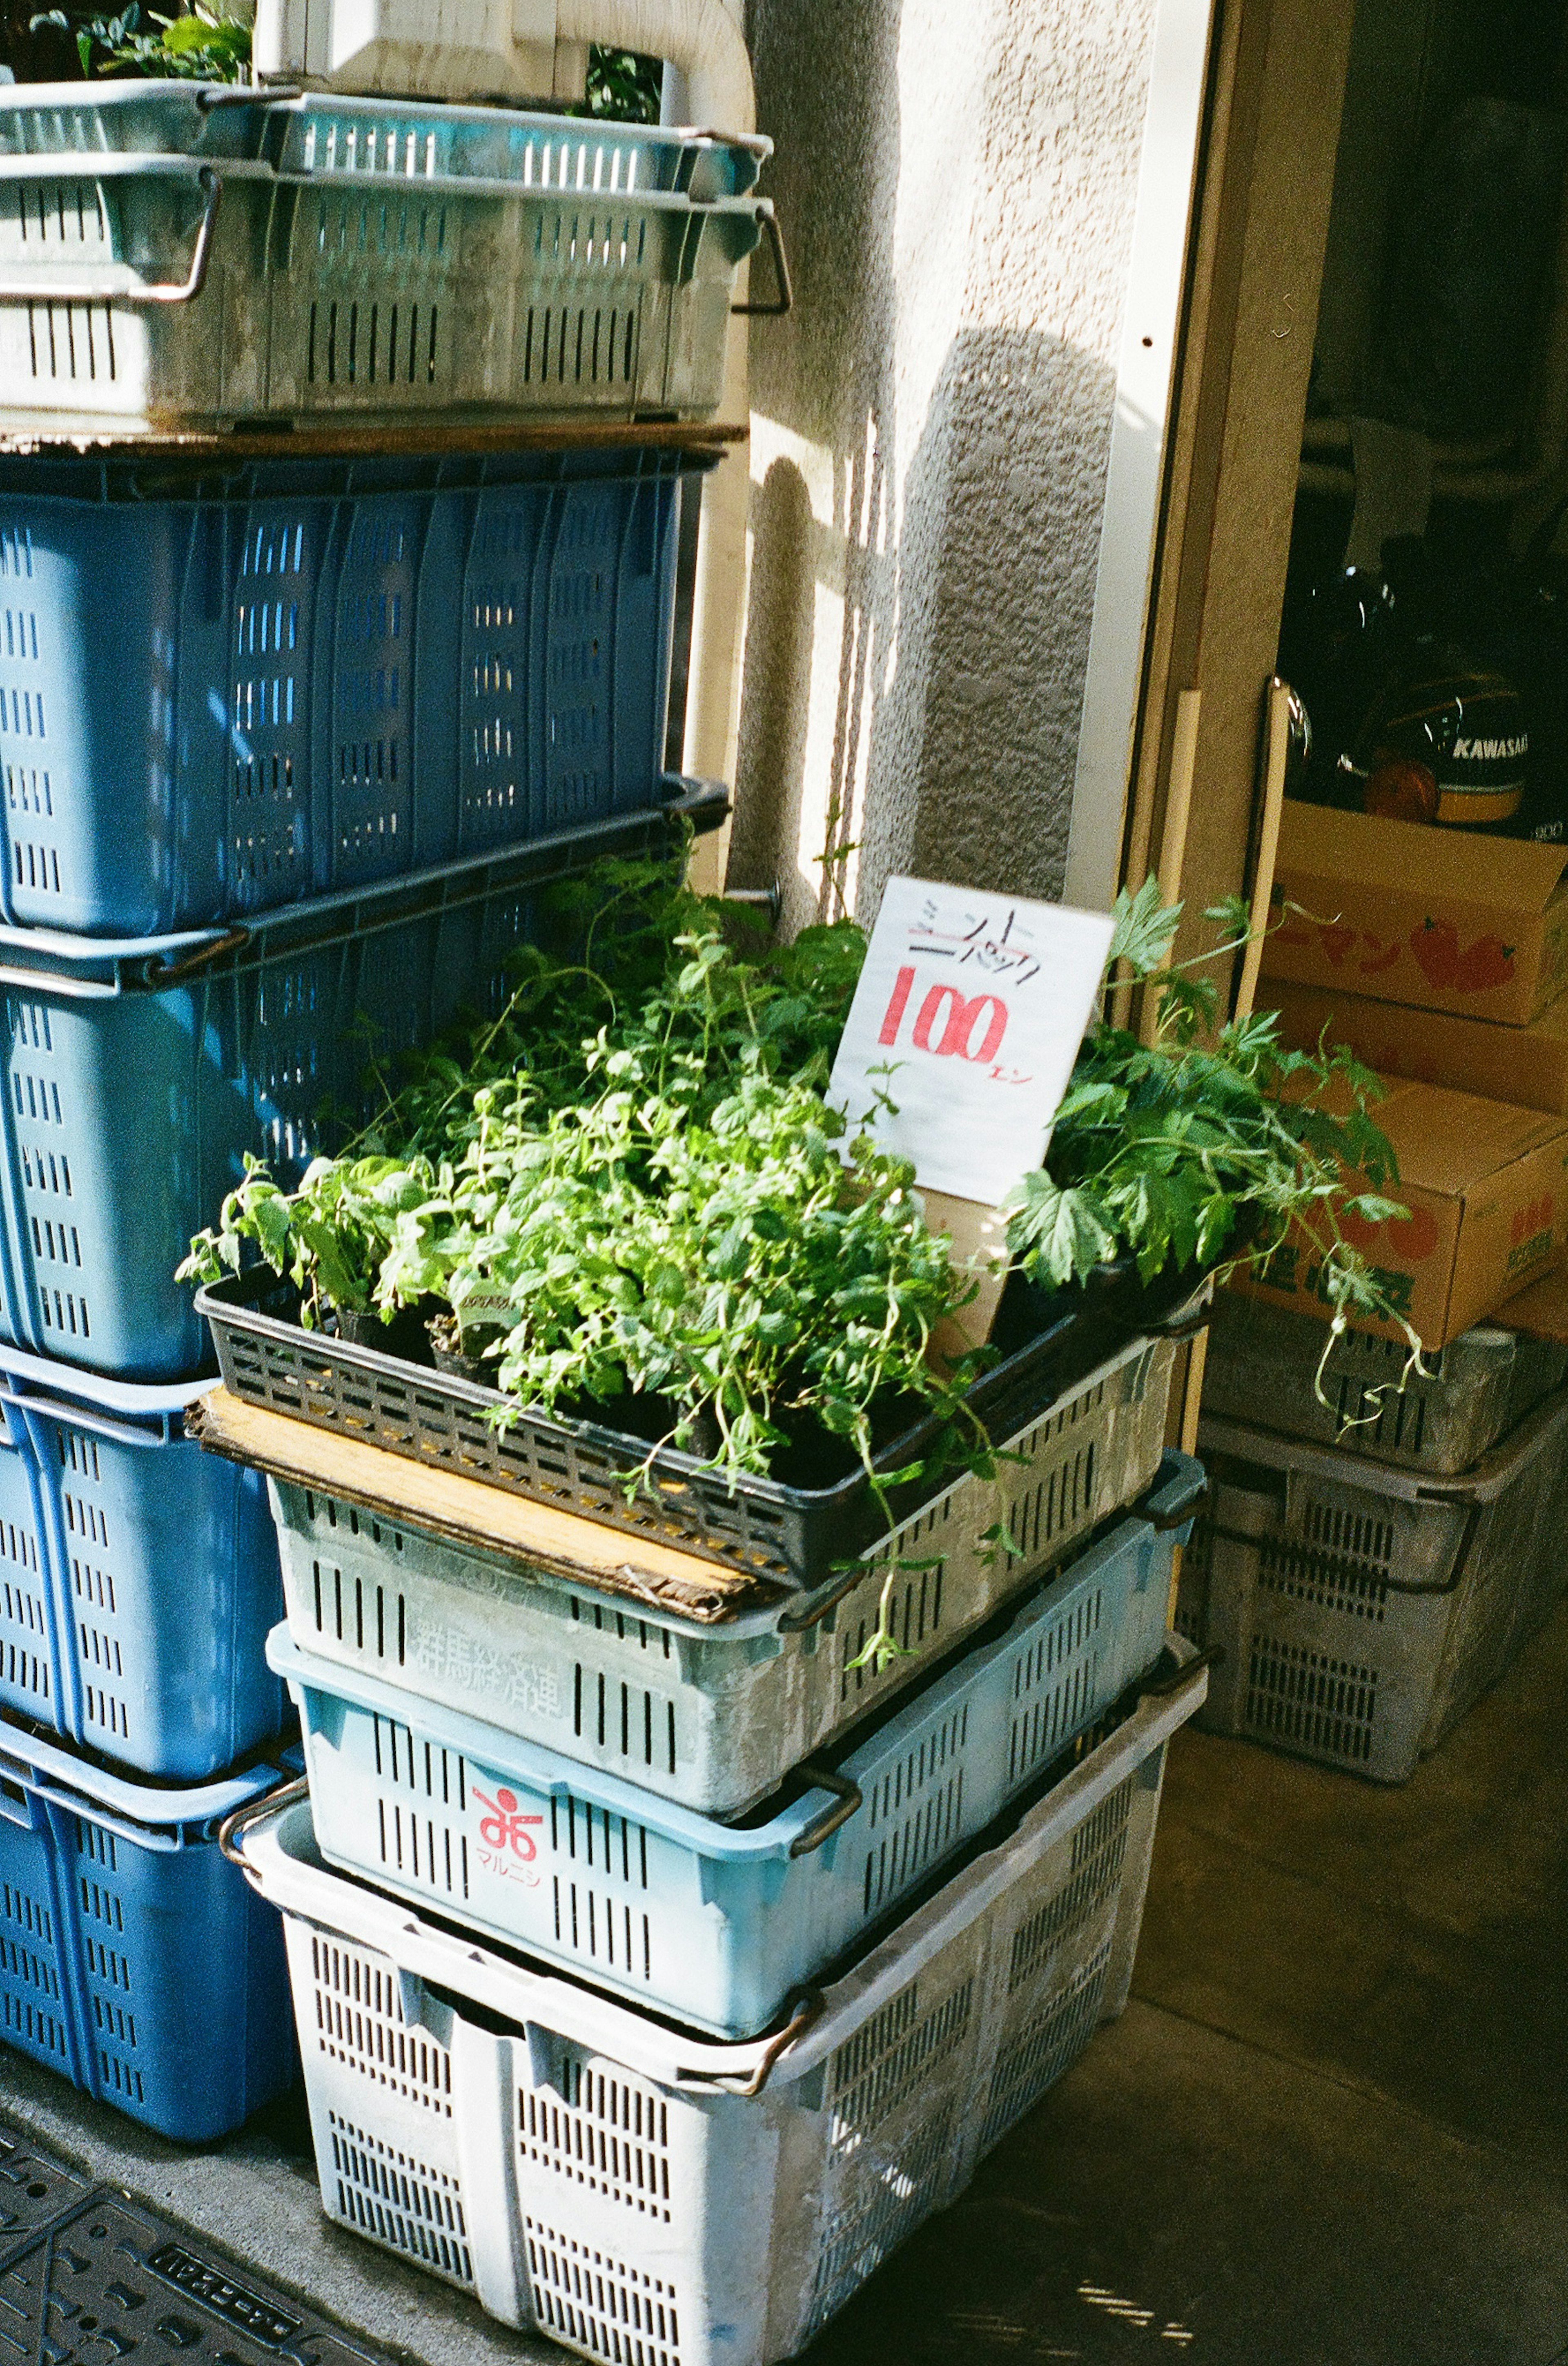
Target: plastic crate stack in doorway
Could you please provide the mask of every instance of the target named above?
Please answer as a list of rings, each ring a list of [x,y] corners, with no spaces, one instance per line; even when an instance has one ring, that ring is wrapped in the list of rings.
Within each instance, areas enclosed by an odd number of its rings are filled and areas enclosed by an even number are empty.
[[[283,1909],[321,2190],[330,2215],[477,2295],[490,2311],[611,2365],[641,2337],[689,2357],[766,2366],[797,2349],[1075,2060],[1125,1999],[1142,1909],[1167,1736],[1201,1701],[1205,1675],[1166,1628],[1172,1562],[1203,1487],[1196,1464],[1161,1449],[1175,1346],[1139,1338],[1041,1403],[1008,1441],[992,1477],[951,1480],[852,1568],[706,1620],[569,1582],[546,1563],[446,1537],[304,1482],[273,1478],[288,1616],[269,1651],[301,1709],[309,1799],[274,1801],[230,1843],[260,1890]],[[880,1664],[864,1650],[883,1611],[904,1651]]]
[[[1216,1729],[1384,1782],[1400,1783],[1498,1678],[1568,1585],[1563,1515],[1568,1495],[1568,1355],[1494,1324],[1465,1332],[1401,1385],[1406,1353],[1396,1344],[1352,1332],[1335,1343],[1315,1388],[1327,1338],[1320,1322],[1221,1294],[1212,1335],[1199,1446],[1210,1476],[1210,1495],[1182,1563],[1176,1623],[1191,1640],[1222,1649],[1203,1721]],[[1270,1406],[1272,1428],[1248,1418],[1260,1402]]]
[[[209,1460],[183,1434],[185,1406],[209,1385],[210,1340],[174,1268],[254,1155],[285,1184],[363,1122],[389,1055],[498,1000],[542,881],[606,852],[669,843],[672,807],[702,806],[664,772],[680,515],[710,456],[615,429],[641,411],[695,420],[717,401],[734,268],[771,224],[753,188],[765,143],[581,125],[493,111],[131,83],[0,92],[0,402],[18,449],[0,455],[0,2035],[168,2135],[206,2138],[239,2123],[293,2075],[282,1936],[216,1845],[222,1817],[277,1780],[292,1711],[263,1645],[283,1607],[277,1547],[259,1474]]]

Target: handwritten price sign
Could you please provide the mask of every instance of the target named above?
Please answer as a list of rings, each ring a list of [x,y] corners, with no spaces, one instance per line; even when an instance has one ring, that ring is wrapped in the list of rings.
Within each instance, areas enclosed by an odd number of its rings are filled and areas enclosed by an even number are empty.
[[[1099,987],[1114,924],[1108,916],[897,877],[890,879],[833,1074],[831,1098],[856,1129],[863,1124],[881,1146],[911,1160],[922,1187],[995,1207],[1030,1169],[1040,1165]],[[877,1104],[883,1093],[897,1113]]]

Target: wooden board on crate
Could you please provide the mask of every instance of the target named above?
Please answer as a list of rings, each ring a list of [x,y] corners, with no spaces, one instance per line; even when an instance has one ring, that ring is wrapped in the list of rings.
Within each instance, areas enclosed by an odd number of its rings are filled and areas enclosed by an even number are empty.
[[[416,416],[402,420],[335,419],[304,427],[261,420],[229,430],[160,430],[62,414],[28,414],[12,411],[0,428],[0,455],[174,461],[252,462],[281,458],[431,457],[561,451],[644,449],[722,456],[726,447],[747,441],[749,426],[715,422],[557,420],[554,422],[474,420]]]
[[[781,1600],[784,1588],[658,1542],[631,1538],[615,1528],[294,1420],[244,1401],[220,1386],[187,1409],[186,1430],[206,1450],[268,1474],[348,1502],[390,1523],[409,1526],[454,1544],[516,1560],[522,1574],[532,1566],[554,1578],[704,1624],[715,1624]]]

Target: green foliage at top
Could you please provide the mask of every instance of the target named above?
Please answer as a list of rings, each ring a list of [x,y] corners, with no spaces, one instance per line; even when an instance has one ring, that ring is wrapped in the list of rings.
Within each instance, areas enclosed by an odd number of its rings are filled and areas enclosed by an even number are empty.
[[[663,73],[662,61],[626,51],[596,45],[590,48],[585,111],[595,117],[642,124],[657,124],[660,119]]]
[[[251,30],[198,0],[189,13],[167,18],[150,10],[144,31],[140,6],[133,0],[118,16],[84,17],[76,11],[53,10],[30,19],[32,32],[47,27],[73,36],[84,78],[109,68],[155,78],[178,78],[224,83],[239,82],[251,59]]]
[[[1110,962],[1121,962],[1158,997],[1153,1042],[1103,1021],[1090,1030],[1057,1117],[1045,1169],[1025,1178],[1009,1230],[1010,1245],[1032,1278],[1049,1290],[1081,1279],[1099,1262],[1131,1254],[1145,1282],[1170,1269],[1204,1268],[1241,1256],[1265,1262],[1294,1227],[1316,1249],[1322,1290],[1337,1314],[1401,1319],[1386,1288],[1340,1231],[1345,1212],[1376,1223],[1406,1211],[1381,1188],[1398,1179],[1392,1148],[1367,1112],[1383,1088],[1345,1047],[1294,1051],[1281,1043],[1276,1014],[1260,1014],[1220,1026],[1215,983],[1166,966],[1182,916],[1179,907],[1162,908],[1153,880],[1117,899]],[[1207,912],[1221,940],[1208,960],[1233,955],[1248,941],[1247,908],[1234,898]]]
[[[144,25],[139,0],[132,0],[118,15],[106,15],[58,8],[32,17],[29,30],[51,28],[73,39],[84,79],[106,73],[222,83],[239,83],[251,63],[252,28],[227,17],[221,6],[196,0],[188,12],[165,17],[149,9]],[[663,68],[661,61],[622,50],[596,45],[590,48],[585,103],[580,111],[596,118],[656,125],[660,113]]]
[[[660,1408],[666,1436],[701,1449],[730,1472],[764,1471],[801,1427],[841,1439],[869,1467],[879,1408],[924,1401],[959,1420],[958,1394],[977,1365],[938,1377],[927,1357],[932,1335],[966,1297],[944,1241],[927,1234],[910,1171],[826,1105],[828,1074],[865,954],[861,931],[845,921],[769,949],[747,915],[692,896],[677,868],[609,861],[553,897],[553,951],[520,952],[503,1011],[376,1077],[376,1113],[342,1157],[317,1160],[293,1194],[254,1166],[185,1269],[209,1281],[256,1251],[299,1286],[308,1324],[348,1313],[445,1308],[463,1347],[505,1393],[544,1411],[605,1407],[647,1434],[630,1399]],[[1340,1314],[1391,1313],[1386,1285],[1341,1238],[1340,1217],[1396,1215],[1393,1154],[1366,1111],[1377,1081],[1345,1053],[1287,1051],[1269,1017],[1218,1026],[1215,986],[1169,961],[1177,921],[1151,885],[1118,902],[1112,959],[1155,983],[1159,1020],[1152,1043],[1104,1021],[1087,1035],[1041,1171],[1027,1177],[1010,1220],[1011,1254],[1047,1292],[1071,1288],[1105,1261],[1132,1256],[1144,1281],[1272,1251],[1294,1225],[1318,1245],[1326,1293]],[[1232,904],[1214,910],[1223,956],[1245,941],[1245,916]],[[988,1462],[989,1442],[969,1435],[961,1459]]]
[[[942,1240],[927,1233],[908,1166],[846,1132],[823,1096],[865,948],[850,923],[811,930],[776,952],[730,942],[734,913],[689,896],[678,875],[645,863],[606,862],[554,900],[573,957],[523,952],[504,1012],[381,1080],[382,1109],[344,1158],[317,1160],[293,1195],[254,1165],[184,1269],[205,1280],[238,1268],[247,1245],[297,1281],[310,1323],[332,1309],[384,1314],[432,1301],[447,1307],[499,1388],[546,1412],[644,1398],[667,1406],[667,1434],[684,1445],[705,1434],[714,1460],[730,1471],[762,1470],[804,1422],[871,1463],[873,1408],[891,1398],[955,1405],[966,1373],[939,1378],[925,1359],[931,1334],[968,1293]]]

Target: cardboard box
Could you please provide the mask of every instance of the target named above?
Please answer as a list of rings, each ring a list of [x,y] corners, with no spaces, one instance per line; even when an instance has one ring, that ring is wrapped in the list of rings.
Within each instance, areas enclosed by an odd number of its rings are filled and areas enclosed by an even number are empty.
[[[1395,1079],[1374,1116],[1392,1142],[1399,1162],[1400,1181],[1385,1192],[1409,1208],[1407,1218],[1372,1227],[1361,1219],[1344,1219],[1344,1236],[1376,1268],[1425,1346],[1437,1348],[1495,1311],[1505,1301],[1552,1269],[1568,1237],[1568,1124],[1540,1112]],[[1242,1270],[1231,1285],[1271,1302],[1331,1318],[1333,1309],[1322,1296],[1318,1253],[1305,1235],[1288,1239],[1263,1276]],[[1361,1325],[1392,1338],[1401,1335],[1396,1324]]]
[[[1260,988],[1260,1007],[1279,1009],[1282,1040],[1292,1048],[1315,1051],[1320,1040],[1346,1045],[1365,1064],[1384,1076],[1410,1078],[1490,1099],[1568,1115],[1568,996],[1561,996],[1526,1028],[1419,1009],[1350,993],[1271,980]]]
[[[1341,988],[1383,1000],[1524,1026],[1568,985],[1568,846],[1478,836],[1287,801],[1276,863],[1274,923],[1263,951],[1262,971],[1268,978]]]
[[[1499,1325],[1562,1346],[1568,1345],[1568,1270],[1559,1267],[1498,1309],[1495,1316]]]

